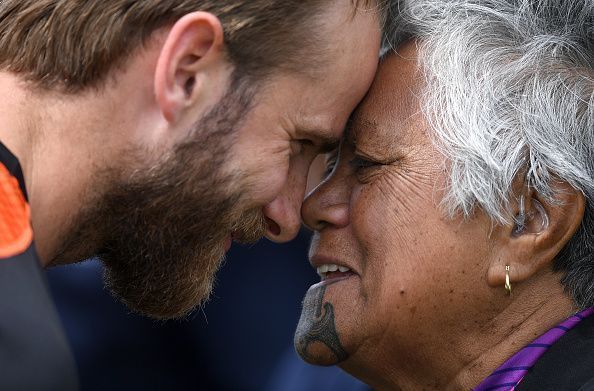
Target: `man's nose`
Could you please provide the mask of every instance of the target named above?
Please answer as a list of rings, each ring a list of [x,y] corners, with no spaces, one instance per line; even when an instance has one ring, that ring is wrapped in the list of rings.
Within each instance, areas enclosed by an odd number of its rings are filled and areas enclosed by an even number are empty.
[[[267,228],[266,237],[273,242],[282,243],[293,240],[297,235],[301,227],[301,208],[303,201],[307,184],[309,171],[311,160],[299,157],[292,159],[286,183],[283,187],[280,194],[271,202],[264,207],[263,212],[266,218],[268,227]]]
[[[293,240],[297,235],[301,226],[300,213],[301,201],[297,201],[294,197],[286,194],[282,194],[263,208],[267,223],[266,237],[270,240],[277,243],[284,243]],[[303,199],[303,192],[300,198]]]

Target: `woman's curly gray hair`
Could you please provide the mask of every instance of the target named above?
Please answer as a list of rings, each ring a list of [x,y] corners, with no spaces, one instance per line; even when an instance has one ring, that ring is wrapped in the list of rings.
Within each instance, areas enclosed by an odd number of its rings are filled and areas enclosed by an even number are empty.
[[[393,48],[410,38],[418,39],[421,65],[426,75],[427,84],[423,99],[424,113],[431,127],[436,144],[448,159],[449,183],[443,205],[452,217],[457,212],[469,217],[476,208],[482,208],[496,223],[510,223],[513,218],[511,210],[515,196],[511,186],[521,176],[529,187],[551,202],[555,202],[555,180],[565,181],[585,195],[587,205],[585,215],[579,230],[556,259],[555,269],[564,273],[562,283],[580,308],[594,306],[594,0],[402,0],[392,2],[391,20],[393,28],[387,38]]]

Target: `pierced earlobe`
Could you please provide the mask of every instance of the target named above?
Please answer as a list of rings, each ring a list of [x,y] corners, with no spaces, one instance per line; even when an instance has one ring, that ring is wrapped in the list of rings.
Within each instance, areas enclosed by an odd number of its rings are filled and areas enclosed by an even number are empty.
[[[505,279],[505,289],[507,293],[508,296],[511,296],[512,290],[510,279],[510,267],[511,266],[507,265],[505,267],[506,274]]]

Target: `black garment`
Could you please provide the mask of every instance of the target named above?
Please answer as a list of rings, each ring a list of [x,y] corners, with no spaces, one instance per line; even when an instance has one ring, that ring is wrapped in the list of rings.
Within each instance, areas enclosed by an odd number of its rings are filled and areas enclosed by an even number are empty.
[[[594,391],[594,316],[589,316],[559,339],[536,363],[516,389],[518,391]]]
[[[69,391],[78,389],[78,383],[73,356],[69,348],[59,319],[49,293],[46,280],[33,244],[25,252],[9,258],[0,258],[0,390],[13,391]],[[26,197],[22,172],[16,158],[0,143],[0,164],[6,167],[12,176],[18,179],[22,193]]]

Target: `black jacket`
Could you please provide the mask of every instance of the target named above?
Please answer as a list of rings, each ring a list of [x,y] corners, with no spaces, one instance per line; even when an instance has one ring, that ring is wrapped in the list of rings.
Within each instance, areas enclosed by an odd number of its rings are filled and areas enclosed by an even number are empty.
[[[594,316],[589,316],[559,339],[537,362],[518,386],[515,391],[594,391]]]

